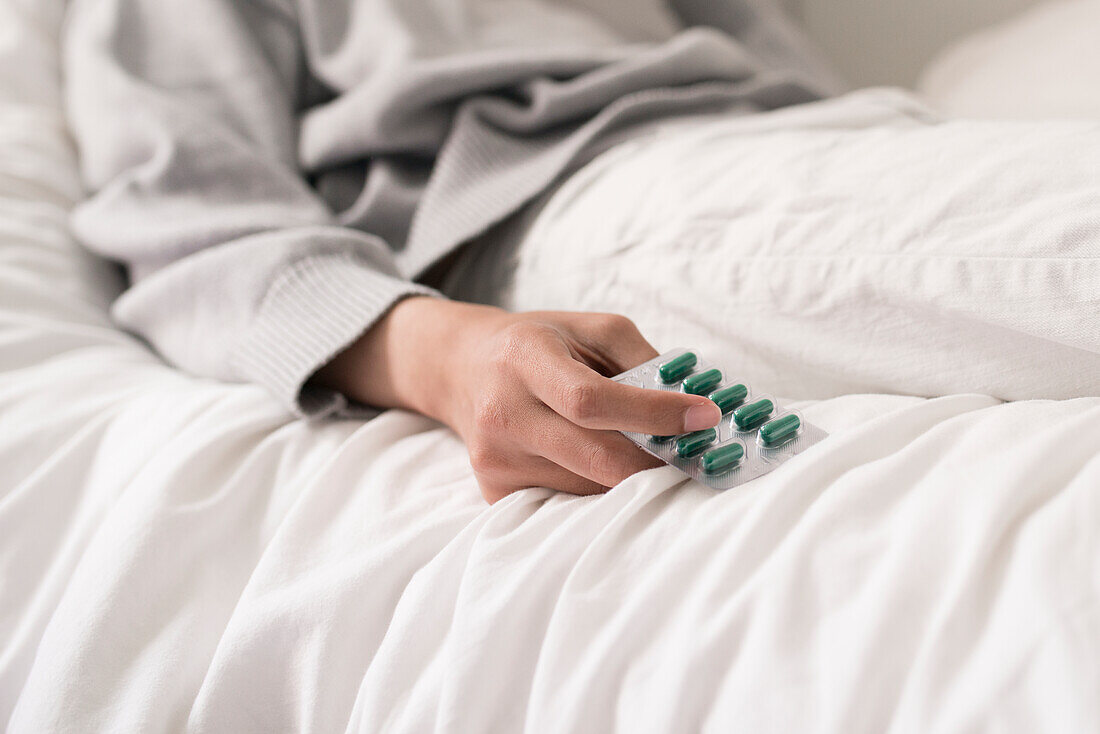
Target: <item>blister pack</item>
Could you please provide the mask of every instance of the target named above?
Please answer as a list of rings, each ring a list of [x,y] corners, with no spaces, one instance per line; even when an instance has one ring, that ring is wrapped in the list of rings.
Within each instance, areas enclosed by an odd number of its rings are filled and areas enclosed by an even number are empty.
[[[700,360],[696,352],[678,348],[615,377],[614,381],[647,389],[684,392],[708,397],[722,409],[723,417],[717,428],[676,436],[653,436],[629,432],[623,434],[644,450],[710,487],[723,490],[739,486],[773,470],[786,461],[827,437],[823,430],[806,422],[797,410],[786,410],[772,395],[754,392],[749,384],[733,379],[734,375],[717,366]]]

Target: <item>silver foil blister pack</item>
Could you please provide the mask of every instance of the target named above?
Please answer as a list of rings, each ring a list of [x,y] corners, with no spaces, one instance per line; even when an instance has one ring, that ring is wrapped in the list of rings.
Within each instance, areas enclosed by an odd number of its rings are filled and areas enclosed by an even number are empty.
[[[723,409],[722,420],[716,428],[677,436],[653,436],[630,432],[623,434],[644,450],[710,487],[723,490],[739,486],[770,472],[788,460],[824,439],[827,435],[823,430],[806,422],[799,411],[784,408],[777,399],[767,393],[755,392],[747,382],[740,381],[735,373],[699,359],[697,352],[686,349],[676,349],[613,378],[617,382],[648,389],[682,392],[708,397]]]

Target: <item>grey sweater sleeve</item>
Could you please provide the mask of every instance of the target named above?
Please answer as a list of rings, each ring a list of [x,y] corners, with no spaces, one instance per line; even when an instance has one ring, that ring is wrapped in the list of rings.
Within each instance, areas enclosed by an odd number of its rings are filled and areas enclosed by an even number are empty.
[[[254,2],[131,0],[76,0],[71,4],[66,37],[67,102],[72,128],[81,149],[84,178],[93,195],[73,213],[75,235],[92,250],[127,265],[132,286],[113,306],[116,320],[151,343],[170,363],[204,377],[260,383],[299,414],[319,415],[345,407],[345,398],[307,383],[313,373],[366,330],[398,300],[412,294],[435,293],[400,276],[391,247],[373,235],[338,225],[331,210],[307,183],[297,164],[299,94],[305,83],[297,22],[291,4],[276,0]]]
[[[68,107],[91,197],[73,213],[74,232],[89,248],[128,266],[132,286],[113,306],[117,322],[148,340],[168,361],[192,373],[228,380],[259,382],[299,413],[318,415],[343,407],[344,398],[311,385],[308,378],[406,295],[435,293],[412,282],[450,252],[507,218],[607,145],[662,117],[697,112],[745,113],[817,99],[825,86],[780,21],[755,0],[447,0],[71,0],[65,44]]]

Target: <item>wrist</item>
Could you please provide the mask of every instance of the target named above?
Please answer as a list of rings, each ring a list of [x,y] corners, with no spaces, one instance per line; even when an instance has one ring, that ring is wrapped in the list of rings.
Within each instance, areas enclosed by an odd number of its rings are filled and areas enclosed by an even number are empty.
[[[356,401],[379,408],[401,408],[418,412],[453,426],[455,412],[461,410],[463,392],[458,388],[464,366],[463,358],[478,341],[478,333],[487,333],[492,322],[505,316],[500,309],[455,302],[433,297],[415,296],[398,301],[373,327],[317,374],[318,381],[340,391]]]

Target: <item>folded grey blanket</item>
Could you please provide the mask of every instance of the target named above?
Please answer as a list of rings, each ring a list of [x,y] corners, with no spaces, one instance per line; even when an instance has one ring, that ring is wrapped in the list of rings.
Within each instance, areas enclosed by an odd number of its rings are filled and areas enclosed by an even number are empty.
[[[415,0],[72,0],[65,39],[67,106],[91,197],[73,213],[74,232],[91,250],[127,265],[132,285],[113,307],[119,324],[148,340],[167,360],[198,375],[263,384],[295,411],[316,416],[346,407],[346,399],[309,383],[310,376],[371,326],[398,298],[434,290],[415,281],[449,253],[506,218],[612,141],[662,117],[702,112],[763,110],[818,99],[837,85],[774,8],[748,0]]]

